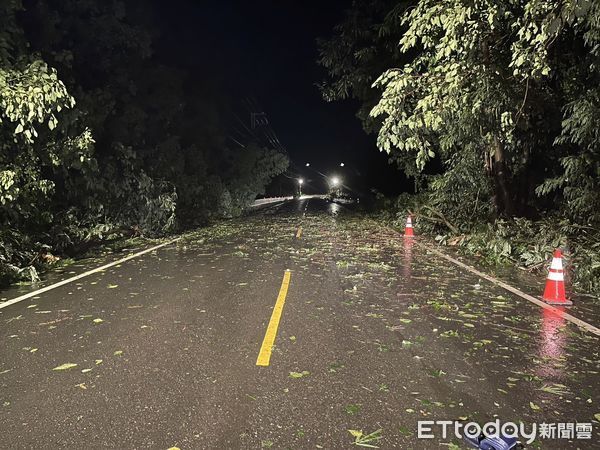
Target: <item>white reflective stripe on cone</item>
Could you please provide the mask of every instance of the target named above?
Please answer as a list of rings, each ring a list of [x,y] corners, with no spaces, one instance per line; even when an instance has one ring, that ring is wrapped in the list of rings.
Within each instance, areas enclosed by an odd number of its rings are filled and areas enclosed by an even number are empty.
[[[549,272],[548,275],[547,279],[549,280],[558,281],[564,281],[564,274],[561,272]]]
[[[563,270],[562,259],[563,258],[553,258],[552,260],[551,267],[549,268],[556,270]]]

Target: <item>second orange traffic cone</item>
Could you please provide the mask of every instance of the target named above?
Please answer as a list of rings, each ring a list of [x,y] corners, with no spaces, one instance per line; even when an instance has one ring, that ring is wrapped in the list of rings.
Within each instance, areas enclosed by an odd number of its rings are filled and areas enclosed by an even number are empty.
[[[412,221],[410,214],[407,218],[405,229],[404,237],[414,237],[414,235]]]
[[[565,289],[563,264],[562,263],[562,254],[560,249],[556,249],[554,252],[552,261],[547,278],[543,298],[546,303],[554,305],[572,305],[572,302],[566,298]]]

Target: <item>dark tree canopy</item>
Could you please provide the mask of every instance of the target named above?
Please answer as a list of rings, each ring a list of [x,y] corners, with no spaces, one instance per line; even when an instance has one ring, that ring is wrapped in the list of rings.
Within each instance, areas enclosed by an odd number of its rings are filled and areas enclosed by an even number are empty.
[[[214,217],[229,217],[237,215],[264,190],[269,181],[288,167],[288,157],[278,148],[249,140],[242,142],[229,141],[225,111],[232,106],[208,77],[165,65],[153,57],[154,19],[146,15],[142,3],[121,1],[63,0],[18,1],[10,0],[0,6],[0,221],[0,278],[12,278],[42,254],[74,251],[83,245],[107,238],[134,233],[158,235],[189,225],[204,223]]]
[[[331,38],[320,42],[321,56],[319,62],[328,70],[329,78],[321,88],[326,101],[355,97],[361,102],[359,114],[369,129],[377,129],[379,148],[389,154],[407,174],[416,178],[418,186],[430,193],[430,200],[445,213],[468,225],[475,219],[502,216],[535,216],[548,208],[561,210],[574,220],[584,223],[598,222],[600,202],[600,154],[598,136],[600,10],[597,3],[587,0],[526,0],[467,2],[460,0],[407,2],[375,0],[355,2]],[[424,176],[431,165],[442,167],[435,176]]]

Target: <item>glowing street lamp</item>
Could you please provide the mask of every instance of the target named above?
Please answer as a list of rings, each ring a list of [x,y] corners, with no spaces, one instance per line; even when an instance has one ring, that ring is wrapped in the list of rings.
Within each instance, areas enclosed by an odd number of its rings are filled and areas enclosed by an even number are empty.
[[[341,187],[341,179],[337,176],[332,176],[329,180],[329,195],[333,197],[339,195]]]
[[[302,196],[302,186],[304,182],[304,179],[302,178],[300,178],[297,180],[298,184],[299,196]]]
[[[340,167],[344,167],[345,165],[342,161],[340,164]]]
[[[307,162],[305,165],[306,167],[310,167],[310,163]]]

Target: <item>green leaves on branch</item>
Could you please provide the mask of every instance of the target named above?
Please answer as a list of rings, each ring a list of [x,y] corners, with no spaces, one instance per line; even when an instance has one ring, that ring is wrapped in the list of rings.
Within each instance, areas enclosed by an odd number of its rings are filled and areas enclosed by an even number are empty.
[[[147,23],[139,9],[121,1],[29,2],[25,11],[19,0],[0,3],[0,284],[17,279],[33,279],[37,269],[67,253],[75,255],[106,240],[140,235],[153,236],[171,232],[180,227],[204,224],[212,218],[237,216],[261,193],[272,178],[286,169],[289,161],[282,151],[235,139],[232,145],[224,111],[228,110],[210,77],[156,64],[148,59],[152,53],[152,33],[136,23]],[[47,29],[48,17],[52,17],[52,33],[40,32]]]
[[[557,69],[552,60],[552,47],[558,43],[567,33],[574,31],[593,54],[598,54],[597,44],[599,36],[598,16],[600,18],[600,6],[597,2],[588,0],[570,0],[562,2],[555,0],[532,0],[517,2],[522,5],[524,13],[519,16],[515,17],[514,28],[517,32],[518,39],[512,43],[512,59],[510,63],[514,75],[523,79],[544,77],[550,75],[552,71]]]
[[[30,144],[39,136],[35,125],[46,123],[49,130],[54,130],[58,124],[57,114],[64,108],[72,108],[75,104],[74,98],[69,95],[64,84],[58,79],[56,71],[48,67],[46,63],[38,59],[26,63],[22,63],[14,66],[0,67],[0,124],[5,126],[7,121],[14,125],[15,143],[20,137]]]
[[[489,178],[492,198],[499,213],[515,214],[515,201],[528,201],[531,190],[517,191],[531,179],[538,180],[537,194],[561,193],[567,201],[566,208],[574,218],[581,218],[598,210],[600,203],[598,180],[600,176],[600,136],[597,118],[600,112],[600,99],[598,63],[600,43],[600,6],[594,2],[579,0],[560,2],[553,0],[517,0],[502,3],[422,0],[404,15],[402,22],[405,28],[399,47],[413,58],[401,67],[385,71],[372,85],[383,93],[370,114],[381,121],[377,142],[379,148],[388,153],[401,164],[409,176],[421,173],[432,158],[438,157],[446,168],[440,176],[448,179],[457,160],[475,165],[468,172],[479,173],[482,179],[474,184],[480,194],[484,178]],[[549,173],[543,170],[543,164],[551,164]],[[587,50],[583,60],[578,48]],[[562,124],[555,119],[562,113]],[[557,150],[548,152],[553,145]]]
[[[377,139],[380,149],[389,153],[407,152],[419,171],[423,170],[427,162],[438,153],[444,161],[462,147],[478,146],[482,159],[494,136],[506,143],[513,142],[514,121],[513,116],[517,113],[518,97],[508,81],[500,76],[503,70],[497,63],[508,58],[508,49],[492,44],[495,34],[510,33],[512,12],[501,8],[497,4],[484,2],[475,6],[458,0],[445,2],[422,1],[405,15],[403,23],[407,28],[400,42],[403,52],[417,52],[417,56],[402,68],[386,71],[373,85],[383,91],[380,101],[371,111],[371,115],[384,120]]]
[[[359,115],[369,131],[377,130],[377,145],[409,176],[414,177],[416,189],[423,191],[427,203],[445,219],[430,213],[432,221],[468,229],[501,216],[537,217],[547,211],[554,211],[576,223],[598,227],[600,220],[600,3],[587,0],[524,0],[467,2],[460,0],[402,2],[381,0],[355,2],[331,39],[320,43],[320,63],[328,70],[329,78],[322,88],[327,100],[354,97],[362,103]]]

